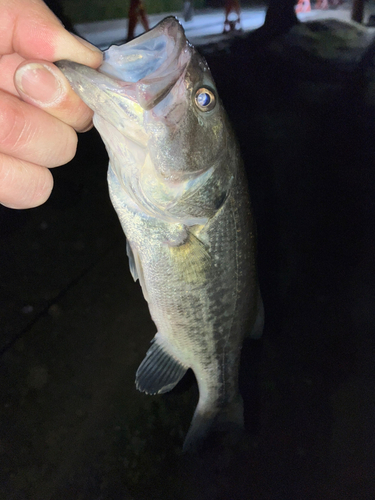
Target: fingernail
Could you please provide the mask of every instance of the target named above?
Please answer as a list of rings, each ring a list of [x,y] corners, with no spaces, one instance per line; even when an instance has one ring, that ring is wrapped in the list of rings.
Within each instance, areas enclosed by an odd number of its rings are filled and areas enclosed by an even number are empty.
[[[63,86],[57,77],[49,67],[39,63],[29,63],[18,69],[15,74],[15,83],[18,89],[29,98],[38,103],[46,105],[56,104],[63,95]]]

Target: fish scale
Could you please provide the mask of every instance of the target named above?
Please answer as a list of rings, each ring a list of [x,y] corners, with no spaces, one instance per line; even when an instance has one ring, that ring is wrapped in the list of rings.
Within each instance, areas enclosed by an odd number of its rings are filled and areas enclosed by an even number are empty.
[[[182,28],[175,18],[167,18],[149,32],[123,46],[110,48],[105,55],[103,67],[95,70],[66,60],[58,63],[74,89],[94,111],[94,122],[105,143],[110,159],[108,178],[110,196],[127,238],[127,250],[133,280],[139,280],[157,331],[148,351],[136,374],[136,387],[150,395],[167,392],[177,384],[189,367],[194,371],[199,389],[199,400],[184,445],[185,450],[198,450],[209,434],[244,425],[242,400],[238,390],[238,377],[241,346],[246,334],[260,335],[263,324],[263,310],[257,279],[255,260],[255,230],[244,171],[236,139],[228,121],[206,62],[186,39]]]

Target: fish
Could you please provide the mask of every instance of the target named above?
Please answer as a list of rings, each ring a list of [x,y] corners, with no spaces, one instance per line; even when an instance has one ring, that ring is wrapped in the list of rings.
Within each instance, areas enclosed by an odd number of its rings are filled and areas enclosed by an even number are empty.
[[[110,197],[126,236],[130,271],[134,280],[139,281],[157,331],[145,356],[136,373],[136,388],[150,395],[162,394],[173,389],[189,369],[193,370],[199,389],[199,399],[183,447],[184,452],[200,450],[210,435],[244,427],[243,404],[238,385],[241,347],[245,336],[260,337],[263,327],[264,310],[258,283],[256,264],[256,229],[251,207],[246,176],[238,145],[207,63],[187,39],[181,25],[175,17],[167,17],[150,31],[123,45],[114,45],[104,52],[104,62],[98,70],[69,61],[59,61],[57,65],[69,81],[73,89],[94,112],[93,121],[103,140],[109,156],[108,179]]]

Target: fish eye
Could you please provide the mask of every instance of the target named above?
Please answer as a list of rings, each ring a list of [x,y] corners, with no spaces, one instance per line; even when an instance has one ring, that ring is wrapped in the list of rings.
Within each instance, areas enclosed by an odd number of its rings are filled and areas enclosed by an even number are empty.
[[[195,95],[195,103],[199,110],[204,111],[204,112],[212,110],[215,106],[216,102],[216,99],[214,93],[210,90],[204,87],[198,89]]]

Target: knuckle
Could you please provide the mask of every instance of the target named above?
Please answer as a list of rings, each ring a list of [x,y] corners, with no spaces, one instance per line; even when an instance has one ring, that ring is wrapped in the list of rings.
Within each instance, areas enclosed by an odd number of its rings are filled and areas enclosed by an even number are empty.
[[[10,208],[15,208],[19,209],[30,208],[40,205],[49,197],[53,186],[53,178],[49,169],[14,158],[0,153],[0,203]]]
[[[71,127],[65,126],[65,133],[59,137],[59,141],[58,148],[56,148],[50,161],[49,166],[59,166],[67,163],[71,161],[74,157],[76,153],[77,148],[78,138],[76,133]]]
[[[61,119],[21,101],[14,96],[1,94],[0,99],[0,151],[8,155],[28,161],[38,165],[53,167],[67,163],[74,157],[77,146],[77,135],[72,126]]]
[[[13,175],[12,175],[14,172],[10,165],[11,161],[8,160],[12,160],[7,157],[7,156],[0,154],[0,185],[2,188],[6,187],[13,182]]]
[[[0,148],[7,151],[8,150],[17,151],[23,147],[27,142],[30,131],[30,127],[28,126],[26,118],[22,110],[22,108],[17,101],[17,99],[12,96],[2,96],[0,103]]]

